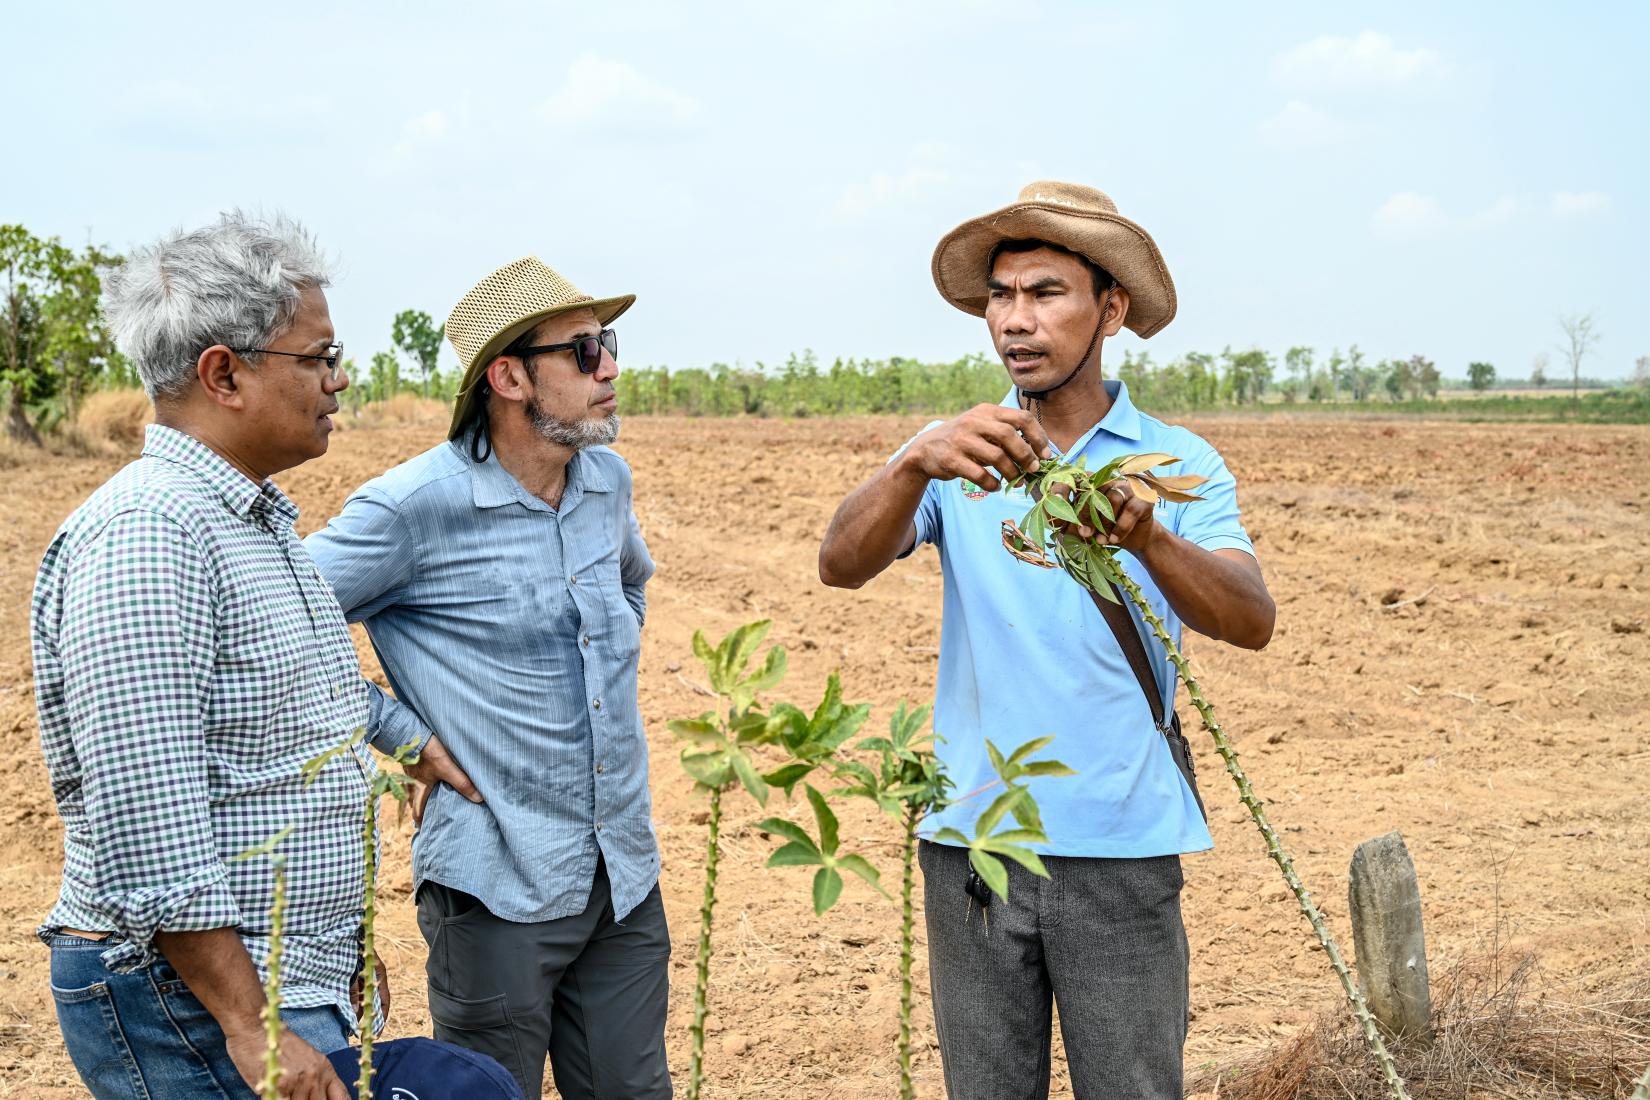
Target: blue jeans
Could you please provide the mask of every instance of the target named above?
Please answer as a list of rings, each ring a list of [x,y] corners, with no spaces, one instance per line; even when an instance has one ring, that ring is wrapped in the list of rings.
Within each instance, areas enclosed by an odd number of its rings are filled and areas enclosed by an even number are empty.
[[[164,960],[128,974],[117,974],[105,967],[100,958],[108,943],[58,933],[50,938],[52,994],[67,1050],[81,1078],[96,1100],[160,1100],[189,1097],[253,1100],[255,1092],[247,1087],[229,1058],[220,1026]],[[348,1044],[343,1018],[336,1008],[329,1006],[282,1011],[283,1022],[298,1036],[324,1054]]]

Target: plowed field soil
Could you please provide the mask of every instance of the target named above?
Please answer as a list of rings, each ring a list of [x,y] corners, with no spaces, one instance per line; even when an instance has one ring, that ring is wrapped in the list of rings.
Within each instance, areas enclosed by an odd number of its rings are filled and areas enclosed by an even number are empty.
[[[1192,639],[1189,649],[1259,789],[1347,951],[1346,862],[1361,840],[1401,829],[1418,868],[1434,970],[1491,948],[1538,951],[1548,981],[1578,990],[1645,963],[1650,942],[1650,707],[1650,430],[1311,419],[1189,418],[1227,456],[1280,616],[1275,641],[1258,655]],[[628,419],[618,448],[635,468],[637,515],[657,561],[641,668],[641,703],[652,743],[652,785],[675,951],[669,1037],[673,1070],[685,1080],[703,838],[702,807],[678,767],[666,720],[706,709],[688,640],[766,616],[791,655],[791,675],[776,696],[812,704],[832,668],[881,725],[896,699],[932,696],[939,632],[938,558],[926,549],[858,592],[828,591],[816,579],[816,544],[838,499],[924,422],[884,418],[823,421]],[[856,883],[826,919],[811,916],[804,873],[762,870],[771,846],[753,827],[764,813],[744,797],[730,799],[717,921],[707,1097],[883,1097],[896,1095],[897,911]],[[0,1095],[50,1099],[83,1095],[57,1034],[44,949],[30,934],[56,896],[61,835],[39,751],[31,691],[27,606],[37,562],[59,522],[125,460],[54,458],[0,469],[0,849]],[[1337,1002],[1338,988],[1202,734],[1192,733],[1218,847],[1186,861],[1185,913],[1193,951],[1190,1068],[1276,1044]],[[440,424],[339,432],[329,455],[278,479],[303,508],[302,531],[322,525],[356,485],[440,440]],[[428,1034],[420,940],[409,894],[408,823],[388,827],[382,928],[396,996],[390,1034]],[[895,865],[893,827],[856,807],[844,815],[844,835]],[[916,1028],[919,1096],[942,1095],[939,1061],[924,995]],[[364,669],[380,674],[364,635],[357,635]],[[1058,1061],[1055,1094],[1070,1095]]]

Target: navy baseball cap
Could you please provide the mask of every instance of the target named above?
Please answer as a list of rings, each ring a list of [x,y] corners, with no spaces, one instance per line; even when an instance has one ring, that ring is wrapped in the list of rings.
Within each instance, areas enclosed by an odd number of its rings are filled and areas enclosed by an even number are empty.
[[[422,1037],[408,1037],[373,1044],[374,1074],[371,1087],[376,1100],[526,1100],[515,1079],[493,1058],[453,1044]],[[351,1046],[330,1053],[327,1057],[353,1097],[357,1097],[356,1086],[359,1076],[360,1048]]]

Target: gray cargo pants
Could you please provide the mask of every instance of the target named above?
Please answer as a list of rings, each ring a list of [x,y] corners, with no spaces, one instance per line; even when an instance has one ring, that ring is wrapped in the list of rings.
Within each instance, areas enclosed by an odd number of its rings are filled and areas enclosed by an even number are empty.
[[[1043,1100],[1049,1094],[1053,1004],[1057,1004],[1073,1090],[1077,1100],[1180,1100],[1183,1094],[1183,1052],[1188,1020],[1188,949],[1179,902],[1183,879],[1178,855],[1135,859],[1043,857],[1051,877],[1045,881],[1008,860],[1009,900],[993,896],[984,914],[964,890],[970,872],[966,849],[924,841],[920,846],[933,999],[947,1095],[953,1100]]]
[[[548,1054],[557,1090],[567,1100],[667,1100],[672,1094],[663,1039],[668,994],[669,936],[658,885],[622,923],[615,922],[605,867],[599,862],[588,906],[580,915],[536,923],[517,923],[493,916],[477,898],[434,882],[423,883],[418,894],[418,924],[429,949],[427,968],[429,1003],[435,1037],[493,1057],[515,1077],[530,1100],[541,1096],[544,1065]]]

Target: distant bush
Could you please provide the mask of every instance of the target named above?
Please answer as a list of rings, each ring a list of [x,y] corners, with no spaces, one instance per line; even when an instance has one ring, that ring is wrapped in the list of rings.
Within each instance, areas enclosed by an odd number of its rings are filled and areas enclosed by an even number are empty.
[[[366,402],[334,417],[335,426],[346,428],[403,427],[447,422],[452,414],[451,404],[436,399],[421,397],[411,393],[403,392],[381,400]]]
[[[124,451],[135,451],[142,446],[146,426],[153,420],[153,405],[141,389],[110,389],[91,394],[84,402],[71,425],[83,441],[92,444],[106,444]]]

